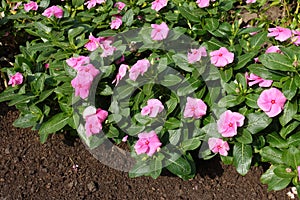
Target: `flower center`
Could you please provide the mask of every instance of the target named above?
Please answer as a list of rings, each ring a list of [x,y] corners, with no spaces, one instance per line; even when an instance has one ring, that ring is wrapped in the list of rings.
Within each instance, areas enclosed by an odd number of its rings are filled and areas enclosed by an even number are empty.
[[[275,104],[275,100],[271,100],[271,103],[274,104]]]
[[[230,122],[228,125],[229,127],[233,127],[233,123]]]
[[[148,145],[149,143],[148,139],[147,141],[146,139],[145,144]]]
[[[221,53],[220,52],[218,56],[221,57],[224,55]]]

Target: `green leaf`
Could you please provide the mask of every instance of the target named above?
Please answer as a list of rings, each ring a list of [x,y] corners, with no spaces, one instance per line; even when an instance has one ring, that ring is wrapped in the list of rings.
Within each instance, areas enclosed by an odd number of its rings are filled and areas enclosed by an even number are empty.
[[[84,4],[84,0],[72,0],[72,4],[74,7],[78,7]]]
[[[127,128],[126,132],[131,136],[134,136],[142,132],[145,128],[145,126],[137,125],[134,124],[132,125],[128,128]]]
[[[167,115],[168,115],[174,111],[176,109],[178,102],[176,98],[171,97],[166,103],[167,107]]]
[[[282,160],[286,165],[290,166],[294,169],[297,169],[298,166],[300,166],[300,150],[294,146],[290,146],[288,150],[283,151]]]
[[[243,96],[230,95],[226,95],[228,96],[225,96],[221,99],[219,100],[218,105],[220,107],[225,107],[227,108],[236,106],[242,103],[245,99]]]
[[[177,66],[183,70],[188,72],[192,72],[193,70],[193,68],[191,67],[189,67],[189,63],[188,63],[186,55],[182,54],[176,54],[172,56],[172,58]]]
[[[234,70],[237,70],[243,68],[248,62],[252,61],[252,60],[256,54],[257,53],[251,52],[249,53],[243,54],[237,57],[238,62],[236,66],[235,65]]]
[[[8,105],[11,106],[23,103],[26,103],[31,102],[29,101],[33,99],[37,97],[36,96],[30,95],[22,95],[17,98],[14,98],[14,99],[10,101]]]
[[[300,132],[296,132],[298,133],[291,135],[288,139],[289,146],[293,146],[292,145],[297,147],[298,146],[299,148],[300,144]]]
[[[243,132],[237,136],[236,135],[236,140],[241,143],[244,144],[251,144],[253,140],[252,137],[251,133],[246,129],[243,129]]]
[[[181,129],[177,129],[175,130],[168,130],[169,134],[169,142],[173,145],[177,145],[180,140],[182,131]]]
[[[297,89],[298,89],[296,85],[295,80],[294,78],[290,78],[286,80],[283,85],[283,88],[282,88],[284,96],[289,100],[293,100],[292,99],[297,93]]]
[[[48,135],[52,133],[56,132],[60,130],[67,124],[70,117],[68,116],[64,113],[58,113],[52,117],[47,121],[43,123],[41,127],[40,126],[39,134],[41,138],[41,142],[44,143],[46,140]]]
[[[267,41],[267,32],[263,32],[259,33],[255,35],[252,37],[251,37],[250,41],[250,45],[252,49],[260,49],[262,44]]]
[[[172,173],[176,175],[185,180],[185,177],[189,175],[191,172],[191,166],[189,162],[185,159],[182,156],[178,157],[180,155],[173,153],[172,152],[171,157],[167,158],[166,159],[166,168]]]
[[[283,159],[282,161],[283,152],[280,150],[276,148],[268,146],[266,146],[262,148],[260,152],[261,158],[262,156],[262,161],[265,162],[271,162],[273,164],[284,164]]]
[[[157,179],[161,173],[162,169],[162,161],[164,157],[164,155],[160,153],[158,153],[157,156],[154,157],[151,161],[149,165],[150,165],[150,171],[149,175],[154,179]]]
[[[169,74],[165,76],[164,76],[163,80],[161,82],[162,85],[166,87],[172,86],[177,84],[181,82],[182,81],[181,77],[178,76],[173,74]]]
[[[220,74],[223,81],[226,82],[227,82],[232,78],[233,74],[233,70],[230,66],[230,68],[225,68],[224,70],[220,70]]]
[[[133,178],[149,174],[150,170],[150,164],[149,166],[148,162],[144,161],[138,161],[129,172],[129,177],[132,178]]]
[[[22,96],[24,95],[16,94],[12,91],[8,91],[6,90],[0,94],[0,102],[8,101],[14,99],[18,99]]]
[[[260,107],[257,105],[257,101],[259,97],[259,95],[257,94],[253,94],[251,93],[246,96],[246,100],[245,102],[247,105],[248,106],[255,109],[257,109]]]
[[[130,9],[127,11],[126,12],[122,18],[122,20],[126,25],[127,26],[131,26],[134,21],[134,13],[132,9]]]
[[[244,176],[245,175],[246,175],[251,165],[252,157],[252,147],[249,145],[244,144],[240,143],[235,143],[233,150],[233,163],[236,168],[238,173]]]
[[[204,28],[208,30],[208,31],[212,31],[216,30],[219,26],[219,20],[215,18],[206,18],[205,20],[205,24]]]
[[[68,39],[70,43],[74,45],[75,44],[74,42],[74,38],[83,32],[85,29],[85,28],[80,26],[73,29],[70,29],[68,32]]]
[[[165,127],[166,128],[170,130],[175,129],[181,127],[182,124],[181,121],[173,117],[170,118],[166,121],[164,125]]]
[[[298,108],[297,101],[291,102],[292,101],[288,101],[285,105],[283,110],[283,114],[279,117],[280,124],[283,126],[284,126],[292,120],[294,115],[296,115]]]
[[[296,175],[293,171],[291,172],[287,172],[287,169],[288,167],[281,165],[277,166],[276,166],[273,171],[274,171],[274,174],[279,177],[282,178],[292,178],[296,176]]]
[[[195,15],[195,12],[186,7],[182,6],[179,6],[178,9],[182,16],[188,20],[195,22],[201,22],[201,19],[199,15]]]
[[[288,148],[288,142],[281,137],[278,133],[274,132],[272,133],[267,135],[266,137],[267,141],[270,145],[271,147],[275,147],[280,149],[284,148]]]
[[[260,64],[252,64],[247,67],[250,71],[252,73],[263,78],[263,79],[268,80],[280,81],[282,77],[287,76],[284,74],[282,74],[276,71],[272,70],[269,69]]]
[[[261,176],[261,179],[260,179],[263,184],[268,184],[268,191],[275,190],[275,191],[280,190],[286,188],[289,184],[291,180],[291,178],[282,178],[277,176],[274,172],[275,166],[271,165],[269,169]]]
[[[293,122],[286,126],[282,127],[282,128],[279,133],[281,136],[281,137],[285,139],[288,134],[289,134],[297,128],[299,127],[300,123],[300,122],[296,121]]]
[[[259,59],[264,66],[268,68],[273,70],[284,71],[296,72],[296,70],[294,66],[293,65],[293,61],[291,60],[286,56],[281,54],[275,53],[271,53],[267,54],[261,54],[263,55],[259,56]]]
[[[16,127],[22,128],[26,128],[31,127],[36,125],[38,120],[39,119],[37,115],[31,114],[26,114],[23,116],[19,116],[19,118],[14,121],[13,125]]]
[[[193,139],[189,139],[182,141],[181,146],[181,148],[183,149],[184,153],[185,151],[194,150],[200,146],[201,142],[199,139],[200,138],[191,138]]]
[[[268,117],[265,113],[251,113],[247,115],[248,122],[247,126],[247,130],[249,131],[253,134],[255,134],[265,129],[272,121],[272,119]]]

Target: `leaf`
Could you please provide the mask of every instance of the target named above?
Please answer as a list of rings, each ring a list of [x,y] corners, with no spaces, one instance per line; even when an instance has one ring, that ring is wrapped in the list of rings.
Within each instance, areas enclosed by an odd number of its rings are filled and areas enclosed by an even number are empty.
[[[167,131],[169,132],[169,140],[170,144],[175,145],[177,145],[180,140],[182,131],[181,129],[177,129],[175,130],[171,130]]]
[[[286,165],[290,166],[294,169],[297,169],[298,166],[300,166],[300,150],[294,146],[290,146],[287,150],[284,151],[282,156],[282,160]]]
[[[181,77],[177,76],[173,74],[169,74],[165,76],[164,76],[163,80],[161,82],[162,85],[166,87],[172,86],[177,84],[181,82],[182,81]]]
[[[39,117],[33,114],[26,114],[23,116],[19,116],[19,118],[14,121],[13,125],[16,127],[22,128],[26,128],[31,127],[36,125],[39,118],[37,118]]]
[[[178,176],[183,179],[191,173],[191,167],[189,162],[185,159],[182,156],[178,157],[179,155],[175,153],[172,153],[171,156],[172,157],[166,158],[166,168],[172,173]]]
[[[286,56],[281,54],[275,53],[271,53],[267,54],[263,54],[260,56],[259,57],[260,62],[266,67],[273,70],[284,71],[297,72],[297,71],[293,65],[293,61],[291,60]]]
[[[297,175],[293,172],[287,172],[287,167],[282,165],[278,165],[280,166],[276,166],[273,171],[275,172],[273,173],[277,176],[281,178],[292,178],[296,176]]]
[[[138,161],[129,172],[129,176],[130,178],[134,178],[139,176],[146,175],[150,172],[150,164],[149,166],[148,162],[142,161]]]
[[[237,141],[243,144],[251,144],[253,140],[252,137],[251,133],[246,129],[243,129],[243,130],[242,134],[237,136],[236,139]]]
[[[240,143],[235,143],[233,150],[233,163],[236,168],[238,173],[244,176],[245,175],[246,175],[251,165],[252,157],[252,147],[249,145],[244,144]]]
[[[269,69],[260,64],[252,64],[247,67],[250,71],[252,73],[266,80],[270,80],[279,81],[285,76],[287,75],[283,74],[282,74],[276,71],[272,70]]]
[[[224,70],[220,70],[220,74],[223,81],[226,82],[227,82],[232,78],[233,74],[233,70],[230,66],[230,68],[225,68]]]
[[[283,85],[283,88],[282,88],[284,96],[289,100],[293,100],[292,99],[297,93],[297,89],[298,89],[296,85],[295,80],[294,78],[290,78],[286,80]]]
[[[193,70],[193,68],[188,66],[190,65],[189,64],[187,60],[186,55],[182,54],[176,54],[172,56],[172,58],[177,66],[183,70],[187,72],[192,72]]]
[[[266,41],[267,41],[267,32],[263,32],[259,33],[255,35],[252,37],[251,37],[250,41],[250,45],[252,48],[253,49],[260,49],[261,45]]]
[[[225,107],[227,108],[236,106],[242,103],[245,99],[243,96],[229,95],[226,96],[219,100],[218,105],[220,107]]]
[[[191,10],[188,8],[183,6],[179,6],[178,9],[182,16],[188,20],[195,22],[201,22],[201,19],[199,15],[195,15],[194,13],[195,12]]]
[[[280,149],[284,148],[288,148],[288,142],[281,137],[278,133],[274,132],[272,133],[267,135],[266,137],[267,141],[270,145],[271,147],[275,147]]]
[[[122,20],[126,25],[127,26],[131,26],[134,21],[134,13],[132,9],[130,9],[127,11],[126,12],[122,18]]]
[[[243,54],[237,57],[238,62],[236,66],[235,65],[234,70],[237,70],[243,68],[245,65],[246,67],[246,64],[252,60],[256,54],[257,53],[251,52],[249,53]]]
[[[245,102],[247,105],[248,106],[255,109],[257,109],[260,107],[257,105],[257,101],[259,97],[259,95],[257,94],[253,94],[251,93],[246,96],[246,100]]]
[[[289,184],[291,180],[291,178],[282,178],[277,176],[274,172],[275,166],[271,165],[269,169],[262,175],[260,179],[263,184],[268,184],[268,191],[275,190],[280,190],[286,188]]]
[[[39,134],[41,138],[41,143],[43,143],[46,141],[47,137],[50,133],[52,133],[56,132],[60,130],[67,124],[70,117],[68,116],[64,113],[58,113],[52,117],[47,121],[43,123],[39,130]]]
[[[182,141],[181,145],[181,149],[182,148],[184,152],[187,151],[194,150],[200,146],[201,142],[199,139],[200,138],[191,138],[193,139],[189,139]]]
[[[167,107],[167,115],[168,115],[174,111],[176,109],[178,102],[176,98],[171,97],[166,103]]]
[[[166,121],[164,125],[166,129],[170,130],[175,129],[181,127],[182,124],[181,121],[173,117],[170,118]]]
[[[36,96],[30,95],[22,95],[17,98],[14,98],[14,99],[10,101],[8,105],[11,106],[23,103],[26,103],[31,102],[29,101],[33,99],[37,97]]]
[[[296,121],[293,122],[286,126],[282,127],[282,128],[279,133],[281,136],[281,137],[285,139],[288,134],[289,134],[297,128],[299,127],[300,123],[300,122]]]
[[[205,20],[205,24],[204,28],[210,31],[212,31],[216,30],[219,26],[219,20],[215,18],[206,18]]]
[[[299,148],[300,144],[300,132],[296,132],[298,133],[291,135],[288,139],[289,146],[296,146],[297,147],[298,146]]]
[[[84,0],[72,0],[72,4],[74,7],[78,7],[84,4]]]
[[[293,102],[292,101],[288,101],[285,105],[283,110],[283,114],[279,117],[280,124],[283,126],[284,126],[292,120],[294,115],[296,115],[298,108],[297,101]]]
[[[149,165],[150,165],[150,171],[149,175],[154,179],[157,179],[161,173],[163,167],[162,166],[162,161],[164,157],[164,155],[160,153],[152,159]]]
[[[264,162],[271,162],[273,164],[284,164],[283,159],[282,161],[283,152],[280,150],[276,148],[268,146],[266,146],[261,149],[260,154],[262,158],[261,160]]]
[[[251,113],[247,115],[248,122],[247,126],[247,130],[249,131],[253,134],[255,134],[265,129],[272,121],[272,119],[268,117],[265,113]]]
[[[85,29],[85,28],[80,26],[73,29],[70,29],[68,32],[68,39],[70,43],[74,45],[75,44],[74,42],[74,38],[83,32]]]

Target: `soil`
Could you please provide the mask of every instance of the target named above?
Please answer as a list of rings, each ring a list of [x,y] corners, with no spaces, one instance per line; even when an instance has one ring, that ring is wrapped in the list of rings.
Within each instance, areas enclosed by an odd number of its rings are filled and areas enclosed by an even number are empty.
[[[208,161],[199,161],[198,168],[198,172],[195,178],[188,181],[184,181],[177,177],[168,174],[161,176],[155,180],[149,177],[129,178],[127,173],[118,171],[102,164],[91,155],[78,137],[71,136],[67,133],[63,134],[55,134],[50,137],[45,144],[40,144],[38,133],[29,129],[21,129],[13,127],[12,123],[18,116],[18,112],[14,108],[10,108],[4,103],[0,103],[0,134],[1,138],[0,143],[0,200],[33,199],[136,199],[201,199],[205,200],[218,199],[276,199],[281,200],[288,199],[287,193],[290,188],[281,191],[271,192],[267,192],[267,186],[261,184],[259,179],[264,170],[262,167],[252,167],[248,174],[244,177],[238,174],[234,167],[223,165],[218,157]],[[72,167],[77,164],[79,167]]]

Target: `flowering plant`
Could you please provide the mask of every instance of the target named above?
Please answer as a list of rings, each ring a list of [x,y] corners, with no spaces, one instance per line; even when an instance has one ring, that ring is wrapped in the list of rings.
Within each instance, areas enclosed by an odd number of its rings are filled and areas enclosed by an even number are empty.
[[[290,13],[280,21],[268,21],[262,7],[265,2],[229,0],[207,1],[161,0],[147,1],[77,0],[57,2],[50,4],[50,0],[42,0],[34,2],[2,2],[0,26],[10,34],[24,37],[25,43],[20,48],[20,54],[15,56],[13,66],[1,67],[1,71],[7,74],[9,86],[0,95],[0,101],[9,101],[9,106],[15,106],[20,112],[20,117],[13,123],[17,127],[31,127],[39,131],[41,142],[45,142],[48,135],[63,130],[76,131],[90,149],[95,149],[104,142],[111,141],[115,144],[126,142],[135,161],[129,172],[131,178],[144,175],[156,178],[166,169],[186,180],[192,178],[196,174],[195,155],[203,159],[209,159],[219,154],[222,161],[227,164],[233,164],[241,175],[245,175],[252,164],[271,163],[270,168],[262,176],[261,181],[269,186],[269,190],[279,190],[285,188],[292,182],[300,193],[299,167],[300,163],[300,113],[299,98],[300,76],[299,65],[300,55],[298,46],[300,41],[299,26],[299,2],[291,12],[283,5],[284,11]],[[254,14],[256,9],[262,9],[260,17],[248,19],[243,13]],[[276,4],[272,3],[266,6],[272,7]]]

